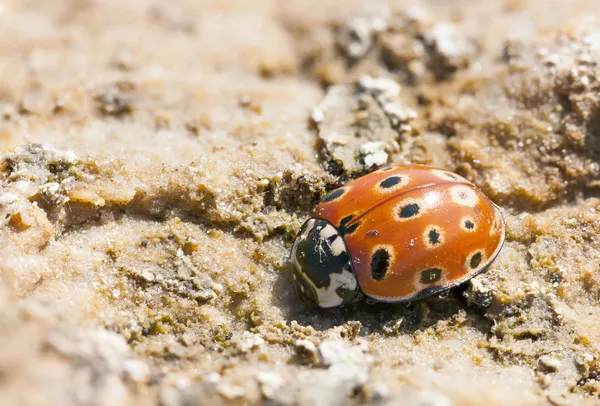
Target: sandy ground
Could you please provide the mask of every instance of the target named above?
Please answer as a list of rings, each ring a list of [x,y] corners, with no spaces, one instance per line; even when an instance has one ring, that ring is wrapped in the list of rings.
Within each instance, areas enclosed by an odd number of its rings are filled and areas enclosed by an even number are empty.
[[[340,0],[182,0],[167,2],[135,0],[5,0],[0,2],[0,394],[1,405],[242,404],[307,405],[377,404],[432,405],[546,405],[600,404],[600,66],[599,1],[393,1],[377,3]],[[313,309],[296,297],[286,259],[296,231],[325,192],[385,163],[429,163],[452,170],[475,182],[506,211],[507,242],[499,258],[486,273],[447,294],[407,305],[361,304],[333,311]]]

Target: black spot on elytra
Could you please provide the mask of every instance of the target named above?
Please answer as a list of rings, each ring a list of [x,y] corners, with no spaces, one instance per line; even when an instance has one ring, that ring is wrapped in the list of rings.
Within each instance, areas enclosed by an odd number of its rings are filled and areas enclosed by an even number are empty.
[[[358,223],[358,222],[348,226],[348,223],[352,220],[353,216],[354,215],[348,215],[340,220],[340,223],[338,228],[340,236],[341,235],[352,234],[358,227],[360,223]]]
[[[401,177],[399,176],[392,176],[387,178],[380,182],[380,187],[385,189],[390,188],[400,183],[401,181]]]
[[[482,256],[481,252],[479,252],[477,253],[471,257],[470,262],[470,267],[473,269],[477,268],[480,264],[482,260]]]
[[[353,215],[348,215],[340,220],[340,227],[345,227],[345,225],[351,221],[353,217]]]
[[[436,245],[440,243],[440,236],[439,232],[435,229],[431,229],[428,234],[429,241],[432,245]]]
[[[430,268],[432,269],[428,269],[421,272],[421,282],[425,284],[430,284],[435,282],[441,279],[442,271],[441,269],[435,268]]]
[[[389,252],[385,249],[379,249],[372,255],[371,264],[371,272],[373,280],[380,280],[384,279],[390,265],[390,256]]]
[[[469,220],[466,220],[464,223],[464,227],[469,230],[472,230],[475,226],[475,224]]]
[[[346,228],[344,227],[340,230],[340,234],[344,235],[351,234],[356,231],[356,230],[359,226],[359,222],[355,223]]]
[[[367,234],[364,235],[371,237],[377,237],[378,235],[378,230],[371,230],[365,233]]]
[[[345,192],[345,190],[343,189],[336,189],[328,194],[323,198],[322,202],[327,203],[335,200],[341,197]]]
[[[419,212],[419,205],[415,203],[413,203],[405,206],[401,208],[400,213],[400,218],[408,218],[417,215]]]

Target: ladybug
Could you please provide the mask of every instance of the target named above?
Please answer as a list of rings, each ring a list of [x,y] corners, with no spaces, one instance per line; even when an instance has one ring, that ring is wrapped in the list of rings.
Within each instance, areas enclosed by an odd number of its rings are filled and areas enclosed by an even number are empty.
[[[300,230],[291,250],[292,275],[302,299],[324,308],[346,305],[361,298],[363,294],[372,299],[383,302],[408,302],[439,293],[461,284],[485,270],[499,254],[505,240],[505,224],[502,212],[479,188],[459,175],[437,168],[419,165],[405,165],[376,171],[350,182],[326,195]]]

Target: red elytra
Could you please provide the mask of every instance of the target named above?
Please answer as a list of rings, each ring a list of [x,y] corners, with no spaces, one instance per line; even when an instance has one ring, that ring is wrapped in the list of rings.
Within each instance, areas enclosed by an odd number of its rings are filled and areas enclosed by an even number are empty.
[[[386,302],[400,302],[413,300],[440,292],[462,283],[486,269],[500,252],[504,241],[505,225],[501,210],[476,186],[458,175],[441,169],[418,165],[406,165],[376,171],[355,180],[329,193],[317,207],[299,234],[291,253],[296,285],[304,298],[322,307],[330,307],[348,303],[356,299],[359,290],[373,299]]]

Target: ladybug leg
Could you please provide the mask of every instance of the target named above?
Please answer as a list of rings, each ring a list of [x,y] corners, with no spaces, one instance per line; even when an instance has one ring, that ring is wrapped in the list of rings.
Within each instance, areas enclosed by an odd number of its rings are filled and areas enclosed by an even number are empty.
[[[443,299],[448,299],[450,295],[450,289],[448,289],[438,294],[438,298]]]
[[[356,295],[354,299],[353,299],[351,303],[355,304],[365,299],[365,295],[359,290]]]
[[[378,303],[378,301],[374,299],[367,297],[365,300],[366,304],[370,305],[374,305],[374,304]]]
[[[429,318],[430,312],[430,308],[426,302],[427,301],[421,301],[417,304],[419,316],[419,329],[423,329],[427,327],[427,321]]]
[[[342,323],[344,320],[344,318],[341,313],[342,312],[342,308],[340,307],[332,307],[334,308],[330,308],[332,314],[338,322]]]

